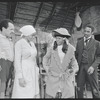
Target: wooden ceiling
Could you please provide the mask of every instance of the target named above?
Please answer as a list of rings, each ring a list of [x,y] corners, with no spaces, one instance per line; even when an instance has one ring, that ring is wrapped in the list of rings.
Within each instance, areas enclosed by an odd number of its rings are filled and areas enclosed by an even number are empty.
[[[80,11],[80,17],[81,15],[84,11],[90,7],[99,4],[97,3],[98,4],[87,2],[88,3],[84,2],[0,2],[0,20],[4,18],[9,18],[14,21],[15,24],[20,27],[21,26],[28,24],[30,24],[34,26],[35,27],[40,27],[44,30],[42,31],[52,31],[52,30],[60,27],[64,27],[68,29],[70,31],[71,31],[74,25],[75,17],[77,11]]]

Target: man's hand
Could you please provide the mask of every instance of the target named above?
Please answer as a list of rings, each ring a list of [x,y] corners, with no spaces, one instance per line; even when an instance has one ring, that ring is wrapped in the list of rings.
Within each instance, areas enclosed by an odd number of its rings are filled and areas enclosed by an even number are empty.
[[[93,73],[94,72],[94,68],[91,66],[90,66],[87,72],[88,72],[89,75]]]

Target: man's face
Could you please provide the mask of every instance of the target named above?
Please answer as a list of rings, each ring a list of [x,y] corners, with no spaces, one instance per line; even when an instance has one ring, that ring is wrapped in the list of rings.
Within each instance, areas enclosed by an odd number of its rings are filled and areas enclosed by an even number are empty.
[[[86,38],[90,37],[93,33],[92,34],[92,29],[90,27],[86,27],[84,30],[84,35]]]
[[[5,34],[5,36],[11,38],[12,36],[13,33],[14,35],[14,25],[13,24],[9,22],[8,25],[7,29],[3,27],[3,31]]]

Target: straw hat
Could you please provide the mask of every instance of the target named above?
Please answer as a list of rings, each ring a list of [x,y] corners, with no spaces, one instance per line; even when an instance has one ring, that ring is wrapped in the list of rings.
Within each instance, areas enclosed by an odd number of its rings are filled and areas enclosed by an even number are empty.
[[[36,32],[35,28],[31,25],[26,25],[22,27],[22,29],[21,27],[19,31],[22,32],[22,35],[27,36],[28,36],[34,33],[35,35],[36,33]]]
[[[70,37],[71,37],[71,36],[66,28],[59,28],[55,30],[52,32],[56,32],[54,33],[54,37],[58,36],[67,37],[67,38]]]

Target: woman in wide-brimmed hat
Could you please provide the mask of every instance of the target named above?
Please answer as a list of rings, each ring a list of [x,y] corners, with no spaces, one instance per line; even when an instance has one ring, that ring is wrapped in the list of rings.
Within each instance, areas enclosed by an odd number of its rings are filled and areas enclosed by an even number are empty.
[[[46,82],[46,98],[59,98],[57,97],[61,96],[61,98],[71,98],[75,97],[74,84],[73,85],[75,74],[78,70],[78,65],[76,60],[74,54],[75,49],[73,47],[68,41],[68,40],[71,36],[68,31],[67,29],[63,28],[59,28],[53,31],[53,35],[55,39],[55,40],[52,46],[47,48],[47,52],[43,59],[43,66],[47,73]],[[60,96],[59,94],[60,91]]]
[[[12,94],[12,98],[35,98],[39,96],[39,82],[38,84],[39,76],[39,68],[37,66],[36,60],[37,52],[36,48],[33,42],[32,41],[36,35],[36,31],[34,27],[30,25],[26,25],[19,29],[22,34],[21,33],[22,38],[15,43],[15,67],[14,65],[15,70],[15,74],[14,85]]]

